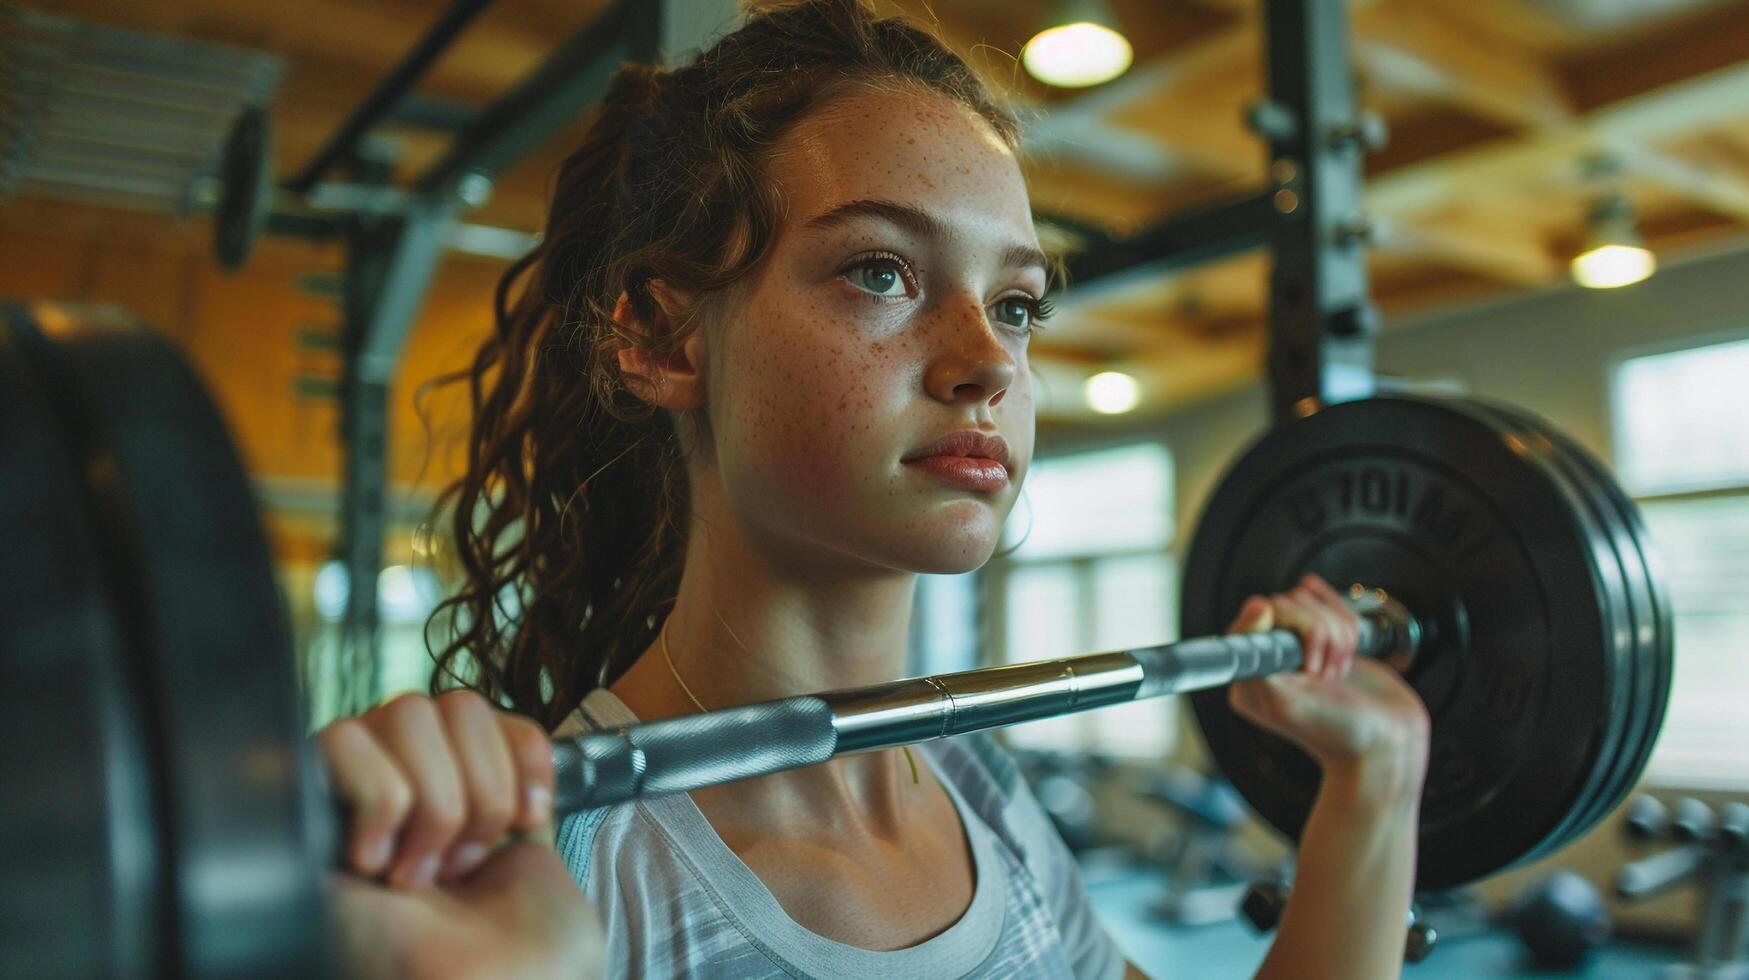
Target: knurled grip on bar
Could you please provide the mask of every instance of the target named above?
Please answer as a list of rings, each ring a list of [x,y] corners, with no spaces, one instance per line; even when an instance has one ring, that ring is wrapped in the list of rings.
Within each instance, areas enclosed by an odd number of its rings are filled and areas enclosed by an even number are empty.
[[[556,777],[555,812],[564,814],[633,799],[686,791],[820,763],[841,754],[898,746],[1076,712],[1103,705],[1221,686],[1232,681],[1294,670],[1302,664],[1302,648],[1295,632],[1279,631],[1196,638],[1148,648],[981,669],[801,696],[635,725],[553,742]],[[1378,592],[1369,604],[1355,598],[1360,618],[1358,654],[1407,662],[1419,641],[1418,626],[1404,609]]]
[[[1136,700],[1221,686],[1230,682],[1297,670],[1303,663],[1303,651],[1297,634],[1286,629],[1264,632],[1202,637],[1129,652],[1144,668],[1144,680],[1134,696]],[[1360,607],[1357,655],[1374,659],[1411,655],[1419,638],[1412,619],[1400,618],[1393,609]]]
[[[629,726],[621,729],[554,741],[552,751],[555,770],[555,812],[560,815],[636,798],[675,793],[824,762],[836,754],[837,737],[830,708],[820,697],[806,695]]]

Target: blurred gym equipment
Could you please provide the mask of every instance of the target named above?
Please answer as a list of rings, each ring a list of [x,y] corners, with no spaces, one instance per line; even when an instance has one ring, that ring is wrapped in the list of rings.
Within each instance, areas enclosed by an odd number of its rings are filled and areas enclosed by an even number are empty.
[[[1165,859],[1167,890],[1153,911],[1168,923],[1193,926],[1230,919],[1239,914],[1239,901],[1256,874],[1249,864],[1232,852],[1233,834],[1248,814],[1243,800],[1224,778],[1207,776],[1188,767],[1173,766],[1141,787],[1141,795],[1164,804],[1179,814],[1178,826]]]
[[[1672,843],[1676,846],[1625,866],[1616,875],[1615,890],[1622,898],[1636,902],[1689,882],[1699,885],[1702,924],[1688,963],[1672,966],[1663,973],[1664,980],[1742,980],[1749,977],[1749,805],[1733,801],[1714,808],[1694,798],[1682,798],[1669,808],[1656,796],[1637,796],[1627,810],[1622,827],[1630,840],[1640,844]]]
[[[1524,948],[1529,966],[1541,970],[1571,971],[1582,966],[1593,950],[1608,939],[1611,933],[1611,922],[1601,893],[1586,879],[1570,871],[1555,871],[1526,885],[1510,903],[1493,912],[1467,890],[1458,889],[1421,896],[1410,911],[1404,961],[1414,963],[1424,960],[1437,947],[1503,929],[1513,932]],[[1274,929],[1284,911],[1291,887],[1285,878],[1261,880],[1247,889],[1240,904],[1245,919],[1254,929],[1265,932]]]

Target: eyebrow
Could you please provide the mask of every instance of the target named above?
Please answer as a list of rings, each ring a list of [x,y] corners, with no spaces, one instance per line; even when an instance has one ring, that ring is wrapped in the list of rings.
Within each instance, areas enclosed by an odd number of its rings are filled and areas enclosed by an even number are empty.
[[[868,198],[842,203],[807,220],[803,227],[811,229],[832,229],[859,219],[872,217],[884,220],[917,236],[948,240],[962,237],[934,215],[914,206],[888,200]],[[1000,261],[1006,267],[1035,267],[1048,272],[1050,268],[1049,258],[1040,249],[1028,244],[1014,243],[1001,250]]]

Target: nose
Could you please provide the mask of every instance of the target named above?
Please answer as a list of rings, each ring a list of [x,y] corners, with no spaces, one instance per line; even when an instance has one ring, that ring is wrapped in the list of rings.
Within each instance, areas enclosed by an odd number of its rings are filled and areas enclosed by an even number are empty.
[[[932,358],[925,375],[925,387],[930,396],[945,403],[986,403],[992,407],[999,403],[1013,382],[1018,369],[1014,357],[996,335],[981,304],[971,298],[956,301],[942,313],[944,342]]]

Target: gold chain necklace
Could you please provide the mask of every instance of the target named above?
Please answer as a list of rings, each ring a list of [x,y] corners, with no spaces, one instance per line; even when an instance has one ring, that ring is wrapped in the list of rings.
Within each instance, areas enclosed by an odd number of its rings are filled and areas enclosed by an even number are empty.
[[[665,620],[659,635],[659,644],[665,661],[674,680],[700,713],[708,713],[706,708],[681,677],[672,659],[667,640],[667,621]],[[914,785],[919,782],[917,767],[909,746],[900,746],[909,766],[910,774]]]

